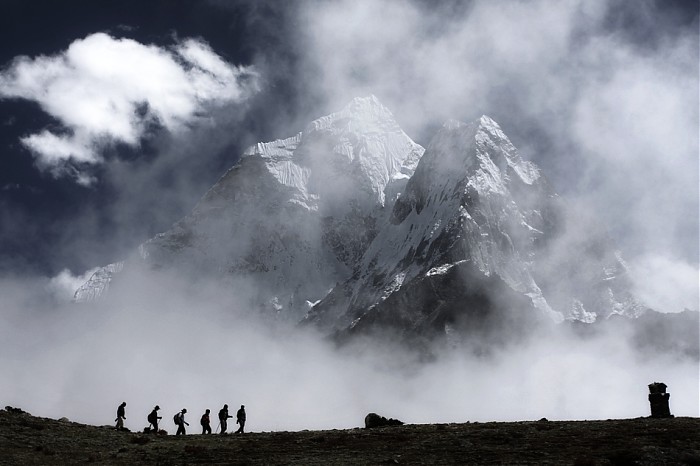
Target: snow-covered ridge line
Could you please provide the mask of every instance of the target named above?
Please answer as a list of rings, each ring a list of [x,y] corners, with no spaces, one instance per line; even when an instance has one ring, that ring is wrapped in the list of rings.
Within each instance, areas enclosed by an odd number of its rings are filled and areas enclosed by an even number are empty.
[[[470,123],[449,119],[430,142],[414,173],[396,202],[392,215],[365,253],[357,273],[308,313],[307,320],[326,322],[333,315],[335,331],[361,331],[362,326],[389,325],[401,325],[403,331],[418,332],[434,331],[434,327],[425,320],[428,314],[432,320],[451,322],[458,316],[518,313],[538,315],[558,323],[565,319],[589,322],[615,314],[636,316],[641,307],[629,293],[619,275],[619,257],[609,252],[587,265],[591,270],[571,272],[575,282],[564,287],[565,300],[557,290],[558,270],[550,270],[547,246],[556,242],[563,205],[544,179],[536,165],[523,159],[496,122],[485,115]],[[601,274],[610,278],[610,288],[601,289],[598,281],[589,279]],[[594,238],[603,250],[607,247],[601,238]],[[346,295],[340,307],[338,293]],[[485,294],[481,288],[495,290]],[[454,331],[455,325],[445,325]]]
[[[80,303],[92,302],[98,299],[109,290],[110,283],[114,275],[120,273],[123,269],[125,262],[121,261],[99,268],[88,280],[88,281],[76,290],[73,297],[73,302]]]
[[[390,208],[425,150],[402,131],[389,111],[373,96],[355,99],[340,111],[316,120],[295,136],[250,146],[236,163],[208,190],[189,215],[175,223],[170,230],[156,235],[139,247],[139,259],[147,265],[154,267],[199,267],[204,272],[218,270],[225,281],[231,276],[253,275],[262,289],[270,285],[269,296],[263,299],[274,312],[291,315],[309,310],[306,301],[314,303],[321,299],[332,286],[346,277],[376,233],[376,226],[385,209]]]
[[[594,235],[586,240],[602,252],[583,266],[571,267],[567,258],[554,256],[566,208],[534,163],[524,160],[497,123],[485,115],[471,123],[448,120],[424,149],[403,132],[389,110],[374,96],[356,98],[340,111],[318,118],[292,137],[252,145],[202,198],[190,214],[141,245],[133,262],[152,269],[187,270],[191,275],[226,283],[256,283],[250,297],[241,292],[237,299],[249,299],[248,308],[281,318],[312,322],[333,332],[364,332],[377,325],[397,326],[406,334],[415,334],[469,332],[459,325],[479,316],[498,316],[504,320],[540,318],[589,322],[615,314],[637,316],[644,307],[629,293],[622,259],[605,240]],[[116,268],[107,267],[82,287],[79,295],[86,301],[101,298],[118,275],[131,272],[130,263]]]

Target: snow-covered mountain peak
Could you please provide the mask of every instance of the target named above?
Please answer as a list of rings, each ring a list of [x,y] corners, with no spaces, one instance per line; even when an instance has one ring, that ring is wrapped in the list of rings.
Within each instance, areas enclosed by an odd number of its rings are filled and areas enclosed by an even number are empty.
[[[490,130],[494,132],[498,132],[502,138],[506,138],[505,134],[502,131],[500,127],[497,122],[490,117],[486,115],[482,115],[478,120],[479,127],[486,130]]]
[[[96,299],[108,287],[113,275],[132,273],[135,267],[180,270],[194,277],[220,280],[250,307],[294,320],[302,317],[339,330],[357,332],[380,325],[419,335],[440,334],[459,327],[466,335],[485,321],[528,319],[527,314],[587,321],[617,313],[629,315],[640,307],[626,290],[623,269],[603,239],[571,244],[567,251],[602,251],[584,271],[557,247],[564,229],[564,209],[534,164],[523,160],[497,123],[486,115],[468,123],[455,120],[446,121],[425,150],[404,134],[391,113],[374,95],[355,99],[339,111],[317,119],[292,137],[253,145],[206,194],[190,214],[139,247],[140,255],[123,264],[105,267],[76,293],[76,302]],[[561,276],[574,283],[568,287]]]
[[[305,133],[324,130],[341,133],[346,132],[369,134],[388,131],[392,132],[401,131],[393,115],[374,95],[364,97],[356,97],[341,110],[315,120],[308,125]]]
[[[354,99],[341,110],[315,120],[296,136],[267,143],[258,143],[245,151],[244,157],[257,156],[265,159],[265,166],[281,183],[302,193],[304,198],[316,196],[327,201],[319,206],[322,210],[330,203],[335,211],[338,206],[337,197],[342,197],[342,207],[352,205],[366,209],[375,205],[384,206],[386,201],[386,189],[390,183],[411,176],[424,150],[403,132],[389,110],[381,104],[375,95]]]
[[[249,147],[243,152],[242,157],[257,156],[270,159],[282,157],[283,158],[289,158],[293,152],[298,146],[302,138],[302,133],[299,133],[292,137],[284,139],[280,139],[270,142],[265,143],[261,142]]]
[[[470,123],[448,119],[428,145],[429,158],[424,161],[426,174],[445,186],[451,179],[453,183],[462,183],[467,177],[469,183],[480,192],[506,192],[511,182],[516,179],[528,185],[535,183],[540,177],[539,169],[530,162],[522,160],[516,149],[497,123],[489,117],[485,115]]]
[[[517,150],[495,121],[484,114],[478,121],[478,130],[476,136],[477,145],[478,149],[489,153],[494,162],[498,164],[501,170],[506,170],[511,169],[519,177],[521,181],[529,185],[535,183],[540,177],[540,171],[535,165],[528,161],[523,161]]]
[[[191,271],[198,277],[208,273],[225,281],[256,281],[255,295],[249,298],[257,305],[294,319],[308,310],[306,301],[317,302],[334,284],[347,278],[378,231],[378,227],[412,174],[424,150],[403,132],[389,111],[373,96],[355,99],[340,111],[317,119],[293,137],[252,145],[203,197],[190,214],[176,223],[170,230],[157,235],[140,246],[140,259],[155,269],[169,267]]]
[[[309,123],[303,131],[292,137],[268,142],[261,142],[254,145],[245,150],[242,156],[258,155],[266,158],[283,157],[288,156],[290,152],[295,150],[302,142],[317,133],[329,133],[337,136],[346,137],[352,134],[356,137],[376,135],[389,132],[405,134],[400,128],[393,115],[374,95],[364,97],[356,97],[341,110],[319,118]]]
[[[424,149],[409,138],[401,129],[391,113],[374,95],[354,99],[340,111],[318,118],[309,124],[303,131],[292,137],[253,145],[242,154],[242,162],[262,165],[281,186],[292,189],[293,201],[309,209],[321,209],[322,216],[333,210],[337,214],[345,208],[359,208],[365,211],[376,206],[385,207],[387,192],[391,196],[405,184],[405,180],[412,175]],[[223,185],[229,175],[234,176],[235,167],[218,182]],[[260,162],[244,161],[257,158]]]

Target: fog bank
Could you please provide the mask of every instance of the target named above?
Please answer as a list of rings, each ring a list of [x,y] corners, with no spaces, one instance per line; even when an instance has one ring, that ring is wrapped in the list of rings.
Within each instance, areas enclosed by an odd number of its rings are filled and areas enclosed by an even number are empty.
[[[37,281],[33,287],[5,281],[0,285],[3,296],[9,297],[1,314],[0,340],[3,404],[22,408],[36,415],[100,425],[113,423],[117,405],[127,401],[127,427],[138,431],[147,425],[146,416],[156,403],[162,408],[163,427],[173,434],[172,415],[183,408],[188,410],[189,433],[199,433],[198,419],[207,407],[215,414],[225,402],[233,411],[245,403],[250,431],[346,428],[361,426],[365,415],[372,411],[410,423],[529,420],[634,418],[649,415],[646,384],[659,380],[669,385],[672,413],[678,416],[698,416],[698,359],[668,352],[651,357],[634,349],[624,331],[581,338],[560,327],[557,333],[536,332],[524,342],[492,350],[489,355],[478,357],[466,349],[439,350],[431,362],[418,363],[403,353],[391,353],[388,346],[364,346],[361,352],[337,348],[314,332],[258,320],[246,309],[238,309],[230,302],[230,291],[151,274],[131,278],[121,289],[130,291],[97,305],[55,307],[51,302],[40,298],[45,282]]]

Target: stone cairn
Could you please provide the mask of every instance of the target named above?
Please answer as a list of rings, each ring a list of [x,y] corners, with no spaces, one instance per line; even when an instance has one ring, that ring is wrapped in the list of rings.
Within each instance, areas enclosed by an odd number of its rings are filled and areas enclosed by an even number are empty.
[[[648,385],[650,394],[648,396],[651,408],[651,418],[669,418],[674,416],[670,414],[669,402],[670,394],[666,392],[667,385],[659,382],[655,382]]]

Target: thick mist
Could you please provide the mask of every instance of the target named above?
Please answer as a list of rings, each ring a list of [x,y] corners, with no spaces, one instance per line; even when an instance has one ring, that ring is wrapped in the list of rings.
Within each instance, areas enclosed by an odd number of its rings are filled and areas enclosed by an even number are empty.
[[[166,430],[173,432],[172,415],[186,406],[190,434],[199,432],[198,417],[208,408],[215,414],[225,402],[233,411],[245,403],[250,431],[360,427],[368,411],[412,423],[554,419],[602,419],[648,416],[647,384],[658,380],[668,385],[672,414],[698,417],[698,357],[671,350],[641,351],[631,329],[622,326],[583,335],[566,326],[532,328],[527,336],[477,355],[469,347],[435,348],[429,360],[391,345],[363,340],[342,349],[312,329],[265,319],[241,297],[253,294],[250,289],[226,288],[214,283],[133,268],[102,302],[78,306],[68,303],[73,292],[90,274],[84,270],[123,258],[156,231],[164,230],[190,209],[239,154],[228,149],[297,134],[310,120],[337,110],[354,97],[374,94],[392,111],[405,133],[424,146],[446,118],[471,121],[484,114],[494,117],[524,157],[537,163],[554,187],[579,215],[593,217],[605,227],[629,263],[637,295],[648,306],[664,313],[698,309],[698,68],[697,18],[685,24],[653,2],[496,2],[342,1],[319,2],[257,2],[249,22],[255,25],[254,85],[248,98],[196,106],[192,123],[152,129],[147,118],[135,128],[134,144],[106,146],[83,184],[103,183],[109,188],[101,206],[85,202],[63,207],[75,214],[42,230],[31,214],[2,209],[2,238],[30,236],[51,261],[70,268],[50,278],[18,271],[22,257],[0,262],[0,403],[22,408],[33,414],[100,425],[113,423],[117,406],[126,400],[126,427],[138,431],[147,425],[146,415],[158,403]],[[561,240],[561,255],[588,236],[584,230],[573,231]],[[219,53],[198,40],[202,52]],[[280,8],[272,22],[265,10]],[[225,12],[234,6],[211,1]]]
[[[631,346],[626,332],[601,333],[583,338],[561,327],[533,329],[531,336],[477,356],[466,347],[436,348],[429,362],[422,361],[408,349],[365,340],[341,349],[312,331],[256,318],[235,299],[238,291],[180,279],[158,272],[138,272],[124,278],[100,304],[57,306],[45,282],[23,283],[4,281],[0,286],[5,297],[0,328],[0,361],[2,402],[39,415],[100,425],[113,423],[117,405],[127,401],[127,427],[138,431],[147,425],[146,414],[158,403],[166,430],[173,431],[172,415],[184,407],[188,410],[189,433],[199,433],[198,418],[207,408],[216,413],[225,403],[234,408],[246,404],[249,431],[349,428],[363,425],[363,416],[372,411],[410,423],[560,419],[630,418],[649,415],[646,384],[661,380],[669,385],[672,413],[678,416],[698,416],[698,359],[666,351],[650,357]]]
[[[462,2],[342,1],[300,4],[298,15],[304,31],[297,40],[310,51],[304,55],[305,82],[313,82],[307,93],[323,95],[333,109],[357,95],[374,94],[392,111],[407,134],[425,146],[437,127],[450,118],[470,122],[485,113],[497,121],[523,155],[540,166],[557,192],[586,211],[593,211],[609,231],[633,270],[636,291],[662,312],[698,310],[698,42],[698,9],[649,1],[636,2],[536,1],[525,2],[484,1]],[[664,290],[674,289],[672,299]]]

